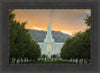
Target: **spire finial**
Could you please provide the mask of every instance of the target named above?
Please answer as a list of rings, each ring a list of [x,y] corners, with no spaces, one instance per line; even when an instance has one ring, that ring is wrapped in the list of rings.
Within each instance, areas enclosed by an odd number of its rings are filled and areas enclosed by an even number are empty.
[[[50,13],[49,15],[49,25],[50,23]]]

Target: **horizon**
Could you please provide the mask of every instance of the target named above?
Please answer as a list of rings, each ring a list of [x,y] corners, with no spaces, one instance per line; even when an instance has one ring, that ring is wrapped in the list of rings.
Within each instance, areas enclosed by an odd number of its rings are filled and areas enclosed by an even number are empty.
[[[67,33],[63,31],[51,30],[51,33],[53,31],[58,32],[62,32],[60,33],[66,34],[72,36],[74,36],[72,34],[68,33]],[[33,29],[29,29],[27,30],[31,30],[42,31],[47,32],[47,30],[39,30]]]

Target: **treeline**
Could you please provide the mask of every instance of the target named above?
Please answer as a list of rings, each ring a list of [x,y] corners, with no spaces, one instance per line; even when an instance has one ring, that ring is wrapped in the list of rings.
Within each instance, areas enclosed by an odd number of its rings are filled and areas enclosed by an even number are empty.
[[[48,56],[44,54],[42,54],[40,58],[42,62],[43,61],[59,61],[60,58],[61,57],[56,54],[51,55],[51,59],[48,59]]]
[[[72,38],[67,39],[65,43],[64,44],[64,45],[61,50],[61,58],[67,60],[72,60],[73,63],[73,60],[77,60],[77,63],[79,63],[79,59],[80,61],[81,59],[83,64],[85,59],[86,60],[88,64],[90,62],[91,58],[91,48],[90,50],[91,46],[90,48],[91,44],[90,46],[91,42],[91,39],[90,41],[91,37],[90,35],[92,34],[90,34],[91,32],[89,27],[88,30],[87,28],[85,32],[79,32],[75,34]],[[88,26],[90,27],[91,21],[91,16],[87,16],[87,19],[86,17],[85,22],[87,25]]]
[[[9,56],[9,63],[11,63],[13,58],[16,60],[14,62],[16,63],[17,59],[19,59],[21,64],[21,59],[23,59],[23,63],[24,62],[24,58],[33,59],[31,60],[36,60],[40,57],[41,53],[41,50],[39,46],[36,41],[33,40],[28,32],[27,28],[26,30],[25,27],[26,22],[21,23],[15,20],[15,13],[12,12],[15,10],[10,9],[9,12],[9,20],[10,34],[10,46],[9,53],[10,51]]]

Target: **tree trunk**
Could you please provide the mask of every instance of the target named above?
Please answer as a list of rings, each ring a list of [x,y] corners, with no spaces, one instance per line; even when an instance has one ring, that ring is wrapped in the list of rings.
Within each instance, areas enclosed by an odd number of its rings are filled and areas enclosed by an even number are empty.
[[[24,58],[22,58],[23,60],[23,64],[24,62]]]
[[[82,63],[84,64],[84,58]]]
[[[89,63],[89,59],[85,59],[87,60],[87,65]]]
[[[17,58],[15,58],[15,65],[17,62]]]
[[[35,60],[38,61],[38,59]]]
[[[21,65],[21,57],[19,58],[20,62],[19,62]]]
[[[79,63],[79,57],[78,59],[78,65]]]
[[[73,60],[72,58],[72,62],[73,64]]]

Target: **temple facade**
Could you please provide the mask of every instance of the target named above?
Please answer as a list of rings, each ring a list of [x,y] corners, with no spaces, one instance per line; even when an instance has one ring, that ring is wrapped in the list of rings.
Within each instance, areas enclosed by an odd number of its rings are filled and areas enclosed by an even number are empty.
[[[40,45],[41,51],[42,56],[44,53],[50,60],[52,55],[57,55],[55,56],[60,57],[60,55],[61,49],[64,43],[58,43],[54,41],[54,39],[52,35],[51,25],[50,22],[47,26],[47,31],[46,38],[45,38],[43,43],[37,43]]]

